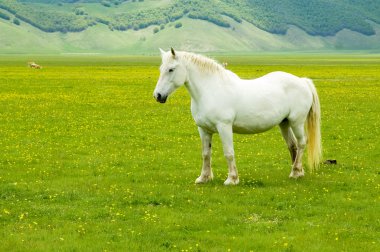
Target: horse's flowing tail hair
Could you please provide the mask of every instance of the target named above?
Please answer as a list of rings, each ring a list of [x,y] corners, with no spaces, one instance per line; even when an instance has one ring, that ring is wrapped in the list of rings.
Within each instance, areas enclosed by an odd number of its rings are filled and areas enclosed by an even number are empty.
[[[311,170],[312,171],[318,169],[320,163],[322,158],[321,129],[320,131],[321,119],[321,115],[319,98],[315,87],[312,80],[305,78],[308,84],[313,96],[313,100],[312,105],[308,114],[306,124],[307,131],[308,147],[307,145],[308,153],[308,164]]]

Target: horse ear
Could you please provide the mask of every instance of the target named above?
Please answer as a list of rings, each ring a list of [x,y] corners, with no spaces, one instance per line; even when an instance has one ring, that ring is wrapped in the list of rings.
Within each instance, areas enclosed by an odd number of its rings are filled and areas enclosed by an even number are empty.
[[[171,52],[174,59],[176,55],[174,50],[175,49],[171,48]]]
[[[159,48],[161,55],[161,56],[166,52],[160,48]]]

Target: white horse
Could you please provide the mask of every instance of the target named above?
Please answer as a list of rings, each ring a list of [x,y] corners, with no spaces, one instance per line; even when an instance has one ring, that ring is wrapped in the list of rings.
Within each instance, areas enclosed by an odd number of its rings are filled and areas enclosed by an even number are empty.
[[[268,130],[279,124],[282,135],[286,142],[291,156],[292,163],[291,178],[297,178],[305,175],[302,165],[302,158],[305,147],[308,142],[308,162],[311,170],[318,167],[321,159],[320,108],[318,95],[312,81],[306,78],[300,78],[285,72],[274,72],[253,80],[242,80],[235,74],[213,60],[200,55],[186,52],[175,52],[172,47],[171,51],[165,52],[161,49],[162,64],[160,68],[160,76],[153,94],[154,98],[161,103],[165,103],[169,95],[184,84],[191,96],[191,111],[201,136],[203,163],[201,174],[194,183],[205,183],[213,179],[213,175],[211,167],[211,143],[213,133],[219,133],[223,146],[224,154],[228,164],[228,177],[224,185],[235,185],[239,183],[238,173],[236,168],[233,143],[233,133],[250,134],[260,133]]]

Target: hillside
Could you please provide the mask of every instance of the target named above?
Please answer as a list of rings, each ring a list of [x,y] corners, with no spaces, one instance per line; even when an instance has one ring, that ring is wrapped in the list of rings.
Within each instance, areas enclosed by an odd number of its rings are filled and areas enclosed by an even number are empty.
[[[281,1],[267,0],[118,0],[0,0],[0,29],[5,36],[0,36],[0,52],[7,53],[21,50],[24,46],[30,50],[41,48],[54,52],[80,52],[85,51],[138,53],[143,52],[150,52],[159,45],[165,47],[175,44],[183,48],[211,51],[293,50],[326,49],[380,49],[379,29],[380,19],[380,1],[362,0],[363,1],[351,0],[329,1],[323,0],[285,0]]]

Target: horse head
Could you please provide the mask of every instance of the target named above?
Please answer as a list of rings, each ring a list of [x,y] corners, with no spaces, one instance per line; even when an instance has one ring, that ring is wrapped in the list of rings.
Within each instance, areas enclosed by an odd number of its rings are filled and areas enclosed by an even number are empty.
[[[186,81],[187,77],[187,71],[185,66],[181,63],[180,58],[172,47],[170,51],[166,52],[160,49],[161,53],[162,63],[160,67],[160,76],[156,85],[153,95],[156,100],[161,103],[165,103],[169,95],[174,92],[177,88],[181,87]]]

